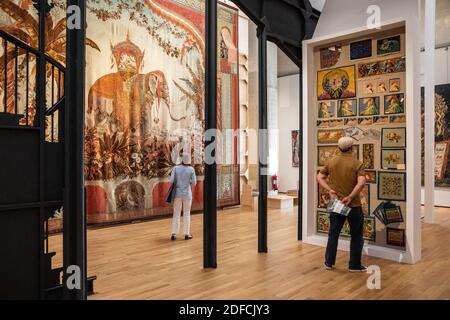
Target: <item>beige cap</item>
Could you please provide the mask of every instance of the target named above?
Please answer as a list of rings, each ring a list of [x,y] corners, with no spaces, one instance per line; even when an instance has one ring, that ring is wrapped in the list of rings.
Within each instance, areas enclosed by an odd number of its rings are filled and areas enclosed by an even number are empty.
[[[342,137],[344,138],[340,138],[338,142],[338,145],[341,150],[345,151],[349,149],[353,146],[354,142],[354,140],[350,137]]]

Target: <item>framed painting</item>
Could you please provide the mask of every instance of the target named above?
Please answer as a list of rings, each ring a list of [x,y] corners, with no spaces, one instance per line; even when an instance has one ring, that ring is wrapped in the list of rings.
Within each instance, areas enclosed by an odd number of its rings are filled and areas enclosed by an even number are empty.
[[[357,116],[357,99],[344,99],[346,100],[342,100],[338,101],[338,111],[337,113],[338,117],[353,117]]]
[[[361,205],[363,213],[365,216],[369,216],[371,211],[370,210],[370,184],[366,184],[360,194]]]
[[[344,121],[344,125],[346,126],[353,127],[357,126],[359,121],[358,122],[358,118],[345,118]]]
[[[387,55],[397,53],[401,51],[401,39],[400,35],[399,35],[391,37],[377,40],[377,55]]]
[[[373,81],[366,81],[363,86],[364,86],[364,94],[369,95],[370,95],[374,94],[376,89]]]
[[[402,201],[406,201],[406,173],[402,172],[378,172],[378,199],[381,200]]]
[[[363,40],[355,42],[350,43],[350,60],[356,60],[361,59],[368,58],[372,56],[372,39],[365,39],[367,40]]]
[[[445,174],[447,169],[448,161],[449,149],[449,145],[450,141],[442,141],[440,142],[436,142],[435,145],[435,176],[437,180],[441,180],[445,178]]]
[[[380,98],[378,97],[365,97],[359,99],[359,116],[374,116],[379,115]]]
[[[363,126],[369,126],[373,124],[373,118],[371,117],[363,117],[358,119],[358,125]]]
[[[389,124],[389,117],[387,116],[377,116],[373,117],[373,124],[376,125],[384,125]]]
[[[380,75],[387,74],[405,72],[406,70],[406,61],[404,56],[399,58],[387,59],[374,62],[366,62],[358,64],[358,78],[362,78]]]
[[[366,182],[370,184],[376,184],[377,172],[374,170],[365,170],[365,174]]]
[[[402,94],[398,94],[386,95],[384,98],[384,115],[400,114],[405,112],[405,100],[403,92]]]
[[[388,91],[387,88],[386,81],[384,80],[379,80],[378,82],[377,89],[378,93],[384,93]]]
[[[356,97],[356,80],[355,65],[348,66],[339,68],[318,71],[317,76],[317,92],[318,100],[347,99]]]
[[[363,237],[363,239],[374,242],[376,241],[376,221],[374,217],[364,217]]]
[[[317,211],[317,215],[316,228],[317,233],[326,234],[330,233],[329,232],[330,226],[330,222],[329,215],[327,212],[321,211]]]
[[[374,169],[375,165],[375,149],[374,144],[363,144],[363,161],[364,169]]]
[[[399,92],[401,87],[401,82],[400,78],[394,78],[389,80],[389,91],[395,93],[395,92]]]
[[[322,102],[319,102],[318,105],[318,118],[321,119],[334,118],[336,113],[336,101],[326,101]]]
[[[383,213],[386,226],[387,224],[400,223],[404,222],[404,220],[400,206],[395,205],[395,206],[390,207],[383,209]]]
[[[406,116],[404,115],[397,115],[393,116],[390,116],[390,123],[395,124],[402,124],[406,123]]]
[[[342,45],[338,44],[325,48],[320,49],[320,59],[321,69],[327,69],[332,67],[336,65],[339,60],[340,57],[342,52]]]
[[[300,144],[299,146],[300,140],[299,142],[300,137],[300,133],[298,130],[294,130],[291,132],[292,148],[292,166],[295,167],[299,167],[300,160],[299,158]]]
[[[344,130],[340,129],[332,129],[330,130],[318,130],[318,143],[321,144],[334,144],[338,143],[339,139],[345,136],[345,134]]]
[[[318,167],[325,166],[329,159],[336,155],[338,152],[338,148],[335,144],[331,146],[318,146]],[[359,145],[354,145],[352,148],[352,153],[355,159],[359,159]]]
[[[402,127],[403,128],[382,128],[382,140],[381,147],[384,148],[406,148],[406,128]]]
[[[327,209],[328,204],[330,200],[329,192],[325,189],[319,184],[318,185],[318,200],[317,207],[321,209]]]
[[[405,239],[405,231],[404,229],[392,228],[388,228],[390,227],[386,228],[386,241],[387,245],[395,246],[400,247],[404,247],[406,246]]]
[[[381,168],[383,169],[406,170],[406,150],[404,149],[382,149],[381,152]]]

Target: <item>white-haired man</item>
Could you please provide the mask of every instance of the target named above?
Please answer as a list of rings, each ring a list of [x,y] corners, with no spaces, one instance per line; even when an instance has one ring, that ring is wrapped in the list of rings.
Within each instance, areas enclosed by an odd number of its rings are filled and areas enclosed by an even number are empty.
[[[319,172],[317,178],[319,184],[329,192],[330,198],[337,198],[352,209],[347,217],[337,213],[330,213],[330,226],[324,266],[327,270],[331,270],[335,264],[339,237],[343,226],[347,218],[349,223],[351,236],[349,268],[349,272],[367,272],[366,268],[361,263],[362,251],[364,243],[363,236],[364,217],[362,212],[360,194],[366,183],[364,168],[363,163],[355,158],[352,152],[354,141],[351,137],[343,137],[338,142],[339,152],[328,161],[324,167]]]

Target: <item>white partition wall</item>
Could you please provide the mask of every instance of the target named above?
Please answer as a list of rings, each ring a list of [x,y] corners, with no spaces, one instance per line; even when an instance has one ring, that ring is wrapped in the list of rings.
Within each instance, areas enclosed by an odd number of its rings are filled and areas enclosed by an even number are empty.
[[[318,101],[317,78],[317,49],[340,43],[348,43],[370,38],[376,46],[378,38],[402,31],[402,55],[406,60],[406,70],[400,75],[405,99],[404,114],[406,122],[401,124],[406,128],[406,169],[401,171],[406,174],[406,199],[399,204],[402,209],[405,222],[393,226],[404,231],[406,240],[403,247],[399,248],[391,245],[386,245],[386,240],[376,241],[367,241],[364,250],[364,254],[406,263],[416,263],[421,256],[420,186],[421,180],[420,169],[420,123],[419,46],[417,36],[419,30],[418,17],[412,13],[396,19],[382,22],[379,29],[368,29],[365,25],[336,33],[327,34],[325,26],[326,20],[319,22],[317,34],[323,34],[303,43],[304,124],[304,178],[303,185],[304,195],[303,199],[304,211],[303,238],[306,243],[322,246],[326,245],[327,238],[325,234],[318,233],[317,211],[318,205],[318,194],[316,178],[316,170],[312,169],[318,167],[318,122],[317,105]],[[339,248],[343,250],[349,250],[349,240],[341,239]],[[377,231],[377,237],[387,235],[387,226],[383,227],[382,231]],[[379,201],[372,201],[372,210],[368,210],[370,215]],[[378,185],[372,185],[369,190],[378,192]],[[384,162],[380,156],[381,151],[377,151],[377,161]],[[354,61],[357,73],[360,61]],[[357,81],[358,91],[362,89],[362,85]],[[374,59],[383,59],[375,53]],[[346,18],[338,15],[334,19]],[[394,123],[389,119],[391,129]],[[324,11],[326,17],[327,2]],[[378,174],[384,171],[378,168]],[[410,4],[415,1],[406,1]]]

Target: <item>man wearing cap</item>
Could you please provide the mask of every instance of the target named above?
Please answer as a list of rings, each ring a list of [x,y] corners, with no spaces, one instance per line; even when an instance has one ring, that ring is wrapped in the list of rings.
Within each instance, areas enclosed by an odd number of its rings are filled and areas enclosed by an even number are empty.
[[[351,272],[367,272],[366,268],[361,263],[362,250],[364,245],[363,236],[364,217],[362,212],[360,194],[366,183],[364,168],[363,163],[355,158],[352,152],[354,140],[349,137],[343,137],[338,142],[338,153],[328,161],[318,174],[317,179],[319,184],[329,192],[330,198],[337,198],[342,201],[345,205],[352,209],[347,217],[337,213],[330,213],[330,227],[324,265],[327,270],[331,270],[335,264],[339,237],[344,224],[347,218],[349,223],[351,236],[349,270]]]

